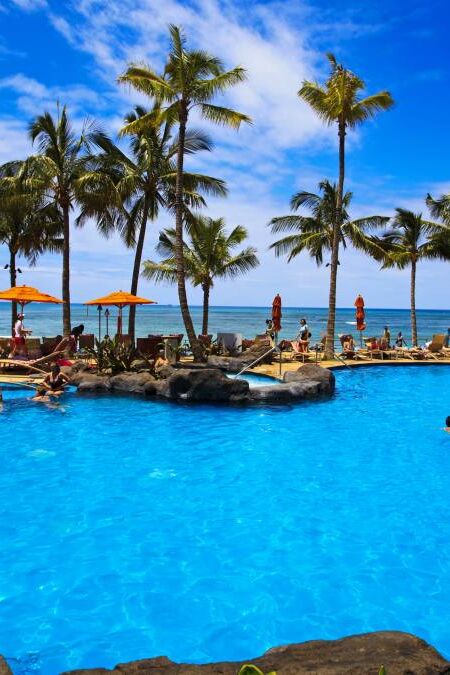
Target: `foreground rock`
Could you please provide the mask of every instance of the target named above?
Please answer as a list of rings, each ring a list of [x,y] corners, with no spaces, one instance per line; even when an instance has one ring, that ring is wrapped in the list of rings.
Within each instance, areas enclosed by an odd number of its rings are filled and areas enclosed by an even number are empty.
[[[175,372],[165,380],[157,381],[147,384],[144,392],[149,396],[158,396],[173,400],[224,402],[242,402],[248,400],[249,386],[247,381],[227,378],[220,370],[204,368],[191,370],[183,369]]]
[[[302,365],[296,372],[285,374],[283,383],[249,388],[247,380],[228,378],[218,367],[199,367],[174,369],[168,366],[165,378],[156,380],[149,372],[126,372],[114,376],[98,375],[85,371],[71,373],[71,382],[78,387],[80,392],[119,392],[143,394],[149,397],[157,397],[177,401],[221,402],[236,403],[290,403],[317,398],[331,394],[334,390],[335,378],[331,371],[312,364]]]
[[[382,664],[386,667],[387,675],[442,675],[450,673],[450,664],[433,648],[424,641],[410,634],[398,632],[385,631],[354,636],[334,641],[313,641],[285,646],[272,649],[259,658],[252,658],[247,661],[256,665],[265,673],[276,671],[277,675],[377,675]],[[203,665],[175,664],[164,656],[117,665],[113,670],[99,668],[70,671],[70,675],[98,675],[108,673],[122,675],[236,675],[244,662],[227,662]]]

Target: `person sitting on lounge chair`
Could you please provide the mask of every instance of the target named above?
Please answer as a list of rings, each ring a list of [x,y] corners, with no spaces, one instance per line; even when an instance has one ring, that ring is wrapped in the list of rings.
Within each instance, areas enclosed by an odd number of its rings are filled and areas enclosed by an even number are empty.
[[[343,351],[342,353],[344,357],[350,359],[355,356],[355,348],[356,350],[354,339],[352,335],[345,335],[343,341]]]

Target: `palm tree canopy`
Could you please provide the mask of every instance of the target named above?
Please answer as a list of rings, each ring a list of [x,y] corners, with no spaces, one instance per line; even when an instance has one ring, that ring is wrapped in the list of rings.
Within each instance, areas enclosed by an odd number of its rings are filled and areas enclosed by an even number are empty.
[[[30,264],[35,264],[38,256],[46,251],[60,251],[62,246],[61,233],[62,223],[58,213],[53,205],[45,205],[39,193],[28,192],[24,190],[18,177],[23,167],[23,161],[14,161],[0,166],[0,242],[6,245],[14,254],[24,256]]]
[[[446,260],[450,259],[450,228],[445,225],[424,219],[421,213],[414,213],[408,209],[397,208],[390,227],[377,241],[380,253],[378,258],[383,264],[383,268],[395,267],[402,269],[410,265],[412,261],[418,261],[422,259],[439,259]]]
[[[426,203],[428,207],[433,218],[438,218],[443,220],[446,224],[450,226],[450,194],[443,195],[438,199],[434,200],[429,193],[426,199]]]
[[[248,247],[235,253],[235,249],[247,239],[248,234],[246,229],[241,226],[235,226],[228,234],[224,218],[214,219],[201,216],[196,216],[186,223],[187,239],[184,243],[184,256],[186,273],[193,286],[212,286],[215,278],[233,278],[244,274],[259,265],[259,261],[256,255],[256,249]],[[146,278],[158,282],[163,281],[174,282],[176,278],[175,243],[175,229],[166,229],[160,234],[157,252],[164,258],[161,262],[145,261],[143,274]]]
[[[316,82],[304,81],[298,93],[299,97],[307,102],[324,122],[330,125],[337,122],[346,127],[352,128],[373,117],[380,111],[389,109],[394,103],[392,96],[388,91],[381,91],[373,95],[362,97],[361,95],[365,88],[364,81],[337,61],[333,54],[327,55],[331,68],[330,75],[323,86]]]
[[[336,221],[337,207],[337,186],[326,180],[319,183],[319,194],[302,191],[294,195],[291,200],[291,211],[297,211],[302,207],[309,209],[310,215],[289,215],[273,218],[269,224],[274,235],[283,232],[290,232],[287,236],[271,244],[270,248],[274,250],[276,256],[287,255],[288,262],[306,250],[315,260],[318,266],[322,264],[325,252],[331,251],[333,242],[333,228]],[[390,218],[377,215],[351,220],[348,211],[352,196],[352,192],[346,192],[343,197],[342,210],[342,224],[340,228],[340,241],[345,248],[348,241],[357,248],[366,251],[377,245],[370,238],[374,231],[383,226],[388,222]]]
[[[100,232],[107,237],[113,229],[118,230],[127,246],[134,247],[144,211],[148,207],[148,219],[155,220],[162,209],[173,210],[175,201],[176,157],[179,139],[173,135],[174,122],[161,121],[160,127],[148,127],[130,137],[129,152],[125,152],[109,138],[103,135],[95,136],[94,140],[101,152],[91,158],[90,171],[79,181],[83,191],[83,207],[76,223],[82,224],[90,217],[95,218]],[[186,172],[183,178],[185,208],[197,208],[206,204],[204,195],[226,196],[227,189],[224,181],[207,175]],[[213,147],[210,138],[203,132],[192,129],[186,133],[186,150],[191,154],[202,151],[210,151]],[[144,118],[148,111],[140,105],[125,118],[127,124]],[[152,111],[160,110],[159,104],[154,104]]]
[[[161,106],[153,109],[138,119],[132,120],[121,129],[121,134],[131,134],[142,131],[150,126],[158,126],[162,119],[171,122],[186,118],[190,110],[197,107],[202,118],[218,124],[239,128],[242,122],[251,123],[251,118],[235,110],[210,103],[215,96],[246,79],[246,70],[239,66],[227,71],[221,60],[201,50],[187,50],[185,34],[178,26],[170,25],[171,47],[164,74],[160,77],[149,66],[134,64],[130,65],[124,74],[119,77],[119,82],[128,84],[138,91],[159,102]]]

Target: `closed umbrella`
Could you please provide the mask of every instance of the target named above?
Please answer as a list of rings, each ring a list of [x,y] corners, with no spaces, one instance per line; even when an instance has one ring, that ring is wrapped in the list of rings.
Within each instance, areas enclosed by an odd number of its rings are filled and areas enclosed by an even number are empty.
[[[123,307],[133,305],[156,304],[156,301],[151,300],[139,297],[127,292],[119,291],[108,294],[109,295],[86,302],[85,305],[95,305],[100,306],[104,305],[111,306],[117,306],[119,310],[117,325],[117,334],[122,336],[122,315]]]
[[[272,318],[273,330],[278,334],[281,330],[282,307],[282,303],[281,296],[277,293],[273,301],[272,306]]]
[[[365,318],[364,301],[363,297],[359,294],[356,299],[354,304],[356,308],[356,325],[357,329],[360,333],[360,342],[362,346],[362,333],[366,328]]]

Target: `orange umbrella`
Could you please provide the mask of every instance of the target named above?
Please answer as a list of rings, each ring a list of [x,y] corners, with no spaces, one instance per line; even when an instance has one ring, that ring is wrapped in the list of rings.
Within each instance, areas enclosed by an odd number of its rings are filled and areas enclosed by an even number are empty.
[[[151,300],[139,297],[130,293],[120,291],[86,302],[85,305],[95,305],[99,306],[104,305],[117,306],[119,310],[117,328],[117,332],[120,336],[122,333],[122,313],[123,307],[133,305],[153,304],[157,304],[156,301]]]
[[[281,310],[282,306],[281,296],[277,293],[273,301],[272,306],[272,318],[273,328],[276,333],[280,332],[281,328],[281,324],[282,312]]]
[[[6,300],[19,303],[22,307],[22,311],[25,304],[34,302],[60,304],[64,302],[56,297],[43,293],[37,289],[26,285],[21,286],[17,286],[0,292],[0,300]]]
[[[362,331],[364,331],[366,327],[365,318],[364,301],[363,297],[359,294],[356,299],[354,304],[356,308],[356,326],[358,331],[360,331],[360,338],[362,344]]]

